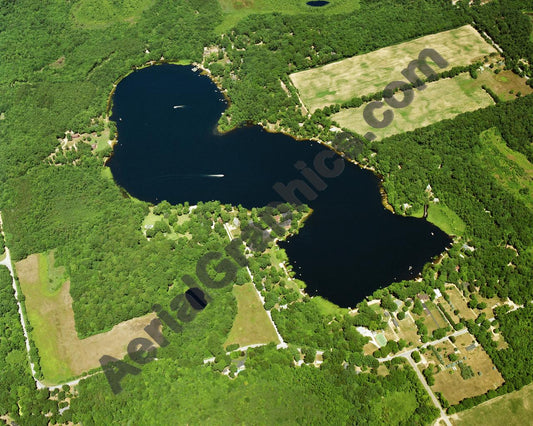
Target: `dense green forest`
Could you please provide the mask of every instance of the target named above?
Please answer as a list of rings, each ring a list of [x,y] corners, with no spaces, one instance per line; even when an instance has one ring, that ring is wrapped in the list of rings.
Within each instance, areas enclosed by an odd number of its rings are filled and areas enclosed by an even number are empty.
[[[248,123],[275,123],[294,136],[333,139],[328,111],[316,111],[309,119],[302,116],[291,84],[288,97],[279,82],[287,82],[289,73],[473,22],[503,48],[507,66],[524,75],[532,71],[522,60],[532,62],[531,22],[522,12],[533,8],[531,0],[499,0],[470,6],[437,0],[362,0],[358,11],[341,15],[286,15],[278,13],[247,16],[222,36],[214,30],[224,19],[217,0],[144,0],[112,2],[46,0],[38,3],[24,0],[0,4],[0,203],[8,245],[16,262],[31,254],[56,249],[56,264],[65,266],[70,279],[76,325],[80,338],[101,332],[124,320],[148,313],[155,302],[171,311],[170,301],[189,287],[181,279],[185,273],[195,277],[198,259],[215,251],[227,260],[227,237],[221,223],[232,209],[217,202],[200,204],[189,216],[186,229],[192,238],[167,239],[163,225],[148,240],[140,228],[150,205],[130,198],[102,173],[103,156],[81,145],[62,165],[52,166],[46,160],[68,131],[102,133],[114,84],[131,70],[152,61],[166,60],[204,63],[232,101],[219,126],[225,130]],[[9,272],[0,266],[0,415],[7,414],[19,424],[48,424],[43,415],[50,412],[50,423],[73,421],[94,424],[131,421],[138,424],[177,423],[283,422],[289,418],[299,423],[426,424],[439,415],[411,369],[399,359],[387,364],[388,375],[377,375],[378,359],[361,353],[366,340],[354,328],[360,325],[377,331],[384,320],[363,302],[356,316],[326,314],[313,299],[299,297],[268,264],[268,257],[259,250],[249,261],[258,288],[266,298],[266,309],[289,302],[288,308],[271,313],[289,347],[281,351],[269,346],[248,351],[245,369],[233,380],[219,373],[227,366],[233,375],[236,369],[222,347],[237,310],[231,287],[203,288],[211,302],[190,321],[183,322],[179,334],[164,330],[168,345],[157,350],[157,360],[144,365],[139,375],[128,375],[120,382],[124,391],[115,396],[102,373],[81,381],[69,409],[59,414],[71,389],[36,391],[29,366]],[[532,161],[533,99],[530,95],[374,143],[338,140],[335,147],[382,174],[390,203],[398,213],[407,201],[416,211],[428,203],[426,186],[467,224],[461,241],[450,249],[441,264],[425,267],[422,282],[397,282],[374,296],[393,294],[403,299],[434,288],[443,288],[445,282],[472,284],[482,295],[508,297],[520,304],[529,302],[533,295],[532,211],[522,198],[509,193],[477,154],[482,148],[482,133],[494,128],[505,143]],[[478,324],[468,324],[508,382],[502,393],[531,382],[531,366],[523,331],[532,322],[530,305],[510,313],[499,312],[497,317],[510,349],[496,352]],[[325,350],[322,367],[295,367],[298,346],[306,353]],[[204,59],[203,48],[216,46],[216,51]],[[204,366],[203,358],[216,356],[215,364]],[[236,277],[241,285],[247,276],[240,270]],[[476,248],[473,252],[461,248],[465,242]],[[184,228],[170,224],[178,234]],[[397,345],[381,351],[397,351]]]

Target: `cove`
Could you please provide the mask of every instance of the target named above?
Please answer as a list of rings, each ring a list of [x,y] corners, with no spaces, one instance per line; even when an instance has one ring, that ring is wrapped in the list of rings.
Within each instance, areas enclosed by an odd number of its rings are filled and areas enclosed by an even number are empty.
[[[315,156],[327,148],[310,141],[297,141],[283,134],[268,133],[258,126],[243,127],[222,135],[215,132],[216,124],[227,105],[223,95],[208,77],[193,71],[190,66],[158,65],[133,72],[117,85],[113,101],[112,118],[117,124],[119,137],[109,164],[116,183],[137,198],[154,203],[166,200],[172,204],[215,200],[248,208],[265,206],[271,202],[284,201],[272,187],[277,183],[288,184],[296,179],[304,179],[294,164],[303,161],[312,169]],[[342,307],[352,307],[374,291],[395,281],[415,277],[421,270],[423,265],[442,252],[450,242],[449,237],[438,228],[424,220],[393,215],[382,206],[377,176],[346,161],[343,172],[337,177],[323,180],[328,185],[314,200],[306,202],[314,211],[298,234],[282,244],[299,279],[306,282],[308,295],[320,295]]]

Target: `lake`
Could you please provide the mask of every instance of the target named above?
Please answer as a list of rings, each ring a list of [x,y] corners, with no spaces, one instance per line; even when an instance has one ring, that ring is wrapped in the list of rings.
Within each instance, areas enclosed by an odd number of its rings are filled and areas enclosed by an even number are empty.
[[[282,243],[299,278],[305,281],[309,295],[320,295],[343,307],[353,307],[373,291],[394,281],[415,277],[422,269],[423,265],[442,252],[451,241],[447,235],[425,220],[400,217],[389,212],[382,206],[377,177],[372,173],[347,162],[321,145],[310,141],[297,141],[283,134],[268,133],[258,126],[240,128],[223,135],[216,133],[216,123],[227,106],[226,101],[216,86],[208,77],[193,71],[190,66],[158,65],[133,72],[118,84],[113,100],[112,118],[117,124],[119,137],[109,164],[117,184],[139,199],[154,203],[166,200],[172,204],[216,200],[249,208],[264,206],[272,202],[285,201],[273,188],[275,184],[289,186],[297,180],[306,181],[294,164],[307,165],[307,177],[315,168],[315,158],[325,155],[334,157],[324,160],[325,167],[332,168],[334,164],[345,166],[338,177],[322,177],[315,173],[327,187],[320,190],[308,185],[317,197],[307,203],[314,211],[299,234]],[[300,192],[294,193],[303,203],[307,200]]]

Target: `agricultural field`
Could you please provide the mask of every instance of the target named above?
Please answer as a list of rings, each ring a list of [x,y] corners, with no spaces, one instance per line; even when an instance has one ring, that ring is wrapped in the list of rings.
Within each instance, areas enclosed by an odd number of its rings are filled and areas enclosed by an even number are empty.
[[[120,323],[107,332],[80,340],[75,329],[75,324],[70,293],[70,283],[64,275],[64,269],[54,267],[54,256],[51,252],[44,254],[34,254],[16,264],[16,269],[23,294],[30,324],[33,328],[32,335],[39,352],[41,369],[45,378],[44,383],[55,384],[80,375],[94,368],[100,367],[99,358],[106,354],[121,360],[127,354],[126,348],[133,336],[146,335],[143,329],[155,318],[155,313]]]
[[[432,387],[433,392],[441,392],[451,405],[456,404],[465,398],[471,397],[486,393],[489,389],[495,389],[505,382],[488,355],[480,345],[476,343],[474,339],[470,334],[466,333],[457,337],[454,345],[448,341],[434,347],[445,362],[443,363],[434,356],[430,351],[426,352],[427,358],[443,369],[434,375],[435,383]],[[464,366],[470,366],[465,368],[471,370],[471,377],[464,379],[462,376],[461,368],[458,363],[460,360]],[[458,357],[458,362],[452,362],[447,356],[453,353]]]
[[[487,173],[492,174],[503,187],[529,207],[533,209],[533,166],[524,155],[509,148],[504,141],[496,127],[485,131],[480,134],[481,148],[476,153]]]
[[[533,418],[533,383],[517,391],[493,399],[471,409],[450,416],[451,423],[457,426],[474,426],[479,425],[481,418],[484,426],[499,426],[503,424],[510,426],[520,426],[525,424],[527,419]]]
[[[413,130],[420,127],[424,127],[439,121],[453,118],[459,114],[488,106],[494,104],[492,98],[482,89],[479,81],[471,78],[468,74],[464,73],[450,79],[444,79],[428,84],[424,91],[413,90],[414,98],[410,105],[401,109],[392,109],[386,105],[382,108],[375,111],[375,116],[381,120],[382,113],[388,110],[394,113],[394,119],[389,125],[383,128],[376,128],[369,125],[363,117],[364,106],[342,110],[331,117],[341,126],[362,135],[370,132],[377,136],[377,140],[396,134]],[[397,95],[400,100],[401,95]]]
[[[417,59],[420,52],[427,48],[435,49],[448,63],[448,67],[440,68],[430,60],[426,61],[435,71],[440,72],[450,69],[455,66],[465,66],[480,60],[496,50],[485,41],[469,24],[462,27],[447,31],[422,37],[411,41],[383,48],[376,51],[346,59],[320,67],[295,73],[290,76],[292,82],[299,92],[301,98],[306,107],[312,111],[325,106],[350,100],[354,97],[372,94],[383,90],[387,84],[393,81],[406,79],[400,72],[413,60]]]
[[[351,12],[359,8],[359,0],[338,0],[322,7],[314,7],[308,6],[304,0],[298,2],[292,1],[290,2],[282,0],[218,0],[223,12],[224,16],[223,22],[215,29],[220,32],[227,31],[239,21],[249,15],[256,14],[278,12],[283,11],[284,14],[318,13],[325,14],[338,14]]]
[[[274,342],[279,343],[276,332],[266,312],[252,283],[247,283],[241,286],[234,286],[233,293],[237,300],[237,313],[231,330],[224,345],[225,347],[229,345],[237,343],[241,347],[253,344]]]

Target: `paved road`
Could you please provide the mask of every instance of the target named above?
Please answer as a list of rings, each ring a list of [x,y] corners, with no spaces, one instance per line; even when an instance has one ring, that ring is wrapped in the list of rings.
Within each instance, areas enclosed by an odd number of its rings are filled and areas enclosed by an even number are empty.
[[[443,420],[447,426],[452,426],[452,425],[447,415],[443,409],[439,401],[436,397],[431,389],[427,384],[423,376],[410,356],[411,355],[406,353],[401,355],[403,357],[407,360],[417,375],[420,381],[429,395],[437,409],[440,411],[440,418],[436,420],[437,425],[439,421]]]
[[[416,364],[411,357],[412,352],[417,351],[419,348],[414,348],[407,351],[392,356],[388,356],[384,358],[379,358],[380,362],[390,361],[394,358],[401,357],[405,358],[409,363],[411,365],[432,401],[441,414],[438,420],[437,418],[436,425],[442,419],[446,425],[450,426],[452,425],[446,413],[442,407],[439,400],[436,397],[423,376],[417,367]],[[435,345],[443,342],[452,336],[456,337],[464,334],[469,331],[465,328],[464,328],[440,339],[425,343],[420,347],[424,348],[430,345]]]
[[[465,328],[462,329],[444,337],[440,339],[428,342],[427,342],[419,347],[410,349],[404,352],[399,353],[391,356],[392,355],[382,358],[377,358],[381,362],[389,361],[397,357],[404,357],[411,354],[413,352],[419,350],[419,348],[424,348],[431,345],[435,345],[444,342],[452,336],[456,337],[467,333],[469,331]]]

